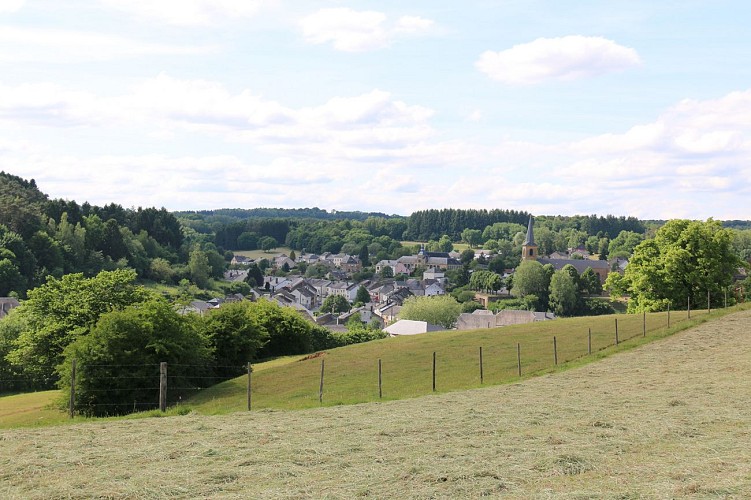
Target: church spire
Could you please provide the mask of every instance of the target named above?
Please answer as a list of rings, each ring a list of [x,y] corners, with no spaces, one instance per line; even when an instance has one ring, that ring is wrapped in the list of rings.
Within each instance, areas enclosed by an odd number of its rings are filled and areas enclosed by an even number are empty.
[[[533,230],[533,218],[530,214],[530,216],[528,224],[528,228],[525,241],[524,241],[523,245],[535,245]]]
[[[538,254],[538,246],[536,245],[534,240],[533,225],[534,224],[533,217],[530,215],[528,226],[527,234],[522,246],[522,260],[537,260]]]

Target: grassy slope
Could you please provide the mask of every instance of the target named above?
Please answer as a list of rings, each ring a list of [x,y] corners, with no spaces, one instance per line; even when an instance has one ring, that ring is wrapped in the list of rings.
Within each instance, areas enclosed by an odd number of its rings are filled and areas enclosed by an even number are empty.
[[[633,339],[620,348],[629,348],[642,340],[642,315],[618,315],[567,319],[501,328],[466,331],[437,332],[416,336],[388,339],[331,350],[316,358],[285,357],[255,366],[253,378],[253,408],[300,409],[320,406],[318,395],[320,379],[321,359],[325,359],[324,406],[378,401],[378,358],[383,362],[383,400],[405,399],[430,394],[432,390],[432,353],[436,351],[437,365],[436,388],[439,393],[480,387],[479,366],[479,348],[483,347],[484,386],[518,381],[516,346],[521,345],[522,371],[524,377],[555,369],[552,338],[556,335],[559,364],[576,359],[580,363],[592,361],[613,351],[602,351],[615,343],[614,324],[618,318],[620,340]],[[0,398],[0,428],[65,422],[65,414],[51,408],[59,393],[50,391],[30,399],[19,397],[18,401],[6,402],[7,398]],[[218,414],[244,410],[247,406],[247,377],[240,377],[202,391],[184,404],[200,414]],[[648,341],[665,334],[666,313],[647,315]],[[685,312],[671,314],[671,323],[678,328],[686,328]],[[592,331],[592,356],[586,356],[588,329]],[[691,317],[700,319],[707,311],[695,311]],[[30,401],[32,406],[22,411],[22,401]],[[11,407],[10,413],[5,411],[6,405]]]
[[[722,498],[747,498],[751,493],[751,448],[747,447],[751,423],[751,385],[743,383],[751,372],[751,336],[747,335],[751,312],[745,310],[662,340],[577,369],[502,386],[386,403],[313,409],[299,412],[264,411],[212,417],[193,415],[172,418],[109,422],[50,428],[0,431],[0,494],[5,498],[96,497],[265,497],[351,498],[356,496],[442,498],[505,495],[509,498]]]
[[[378,359],[382,359],[383,399],[401,399],[430,394],[432,390],[432,353],[436,351],[437,365],[436,388],[438,393],[480,387],[479,348],[483,346],[483,371],[485,386],[518,381],[516,346],[520,343],[523,375],[554,368],[553,337],[556,336],[559,364],[587,355],[588,329],[592,329],[592,349],[594,353],[614,344],[615,319],[618,319],[620,340],[642,337],[642,315],[619,315],[568,319],[484,330],[439,332],[384,340],[327,351],[323,356],[299,361],[268,369],[253,376],[253,408],[299,409],[319,406],[318,395],[320,381],[321,359],[325,359],[324,406],[378,401]],[[240,377],[204,391],[186,403],[201,413],[219,413],[246,409],[247,377]],[[668,317],[664,312],[647,315],[648,340],[664,333]],[[685,318],[685,313],[671,313],[671,323],[680,328],[679,319]],[[692,318],[701,317],[704,312],[692,312]]]

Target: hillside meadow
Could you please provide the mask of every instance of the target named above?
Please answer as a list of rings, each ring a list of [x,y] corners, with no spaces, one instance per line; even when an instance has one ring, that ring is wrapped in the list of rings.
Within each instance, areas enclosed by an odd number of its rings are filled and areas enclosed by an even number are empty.
[[[748,446],[751,430],[751,385],[744,382],[751,373],[751,310],[733,313],[682,332],[584,366],[510,384],[395,401],[292,411],[265,410],[217,416],[196,415],[135,420],[103,421],[75,425],[0,431],[0,495],[4,498],[95,497],[121,498],[204,497],[240,498],[471,497],[504,495],[509,498],[744,498],[751,495],[751,450]]]

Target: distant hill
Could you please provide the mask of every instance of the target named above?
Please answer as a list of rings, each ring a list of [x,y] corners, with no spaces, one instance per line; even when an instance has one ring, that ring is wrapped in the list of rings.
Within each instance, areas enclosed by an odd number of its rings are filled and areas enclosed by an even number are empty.
[[[370,217],[390,218],[395,217],[402,217],[398,215],[390,215],[379,212],[341,211],[334,210],[329,211],[315,207],[311,208],[297,208],[293,209],[277,208],[261,208],[245,209],[235,208],[231,209],[227,208],[211,210],[185,211],[173,212],[178,217],[195,214],[207,217],[214,217],[214,216],[235,218],[241,220],[252,218],[307,218],[327,220],[342,220],[346,219],[363,221]]]

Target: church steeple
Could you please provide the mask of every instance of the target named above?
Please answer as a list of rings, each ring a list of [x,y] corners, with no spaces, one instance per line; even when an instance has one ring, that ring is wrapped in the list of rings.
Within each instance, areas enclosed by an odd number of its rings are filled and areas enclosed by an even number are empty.
[[[530,215],[528,226],[527,234],[524,242],[522,248],[522,260],[537,260],[538,256],[538,246],[536,245],[534,240],[533,225],[534,224],[533,217]]]

